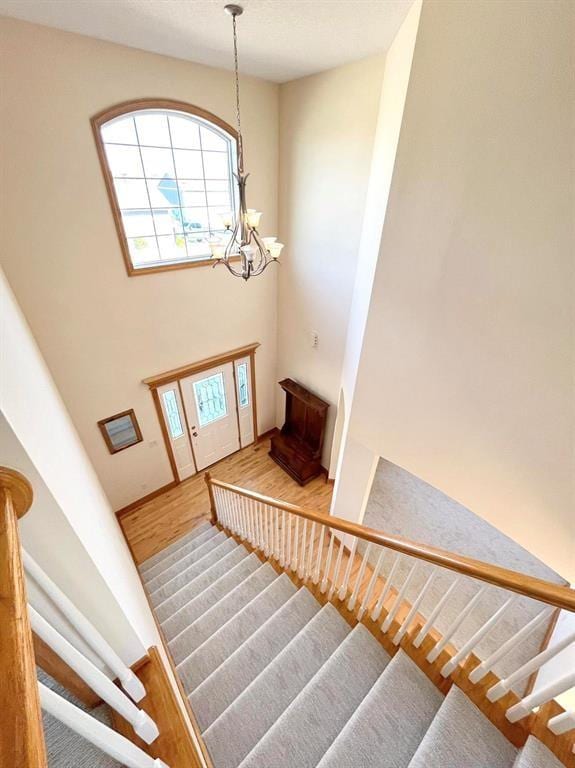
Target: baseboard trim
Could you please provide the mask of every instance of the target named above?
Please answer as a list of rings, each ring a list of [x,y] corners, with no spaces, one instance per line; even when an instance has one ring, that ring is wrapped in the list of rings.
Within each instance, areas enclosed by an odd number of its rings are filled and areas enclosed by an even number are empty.
[[[270,438],[274,435],[280,431],[278,427],[273,427],[273,428],[259,435],[258,434],[258,438],[256,442],[258,443],[265,440]]]
[[[116,511],[115,514],[118,519],[147,502],[168,491],[180,484],[174,480],[173,481],[134,501],[122,508]]]

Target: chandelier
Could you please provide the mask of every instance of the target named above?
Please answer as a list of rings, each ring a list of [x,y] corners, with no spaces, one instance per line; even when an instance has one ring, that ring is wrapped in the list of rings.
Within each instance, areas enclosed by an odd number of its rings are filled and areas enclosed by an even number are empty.
[[[212,256],[215,260],[214,267],[223,263],[232,274],[247,281],[250,277],[259,275],[272,263],[277,262],[284,244],[278,242],[276,237],[261,237],[258,230],[262,212],[247,207],[246,198],[246,183],[249,173],[244,173],[243,154],[243,140],[241,128],[237,38],[236,18],[243,13],[243,7],[233,4],[225,5],[225,11],[232,16],[233,29],[234,60],[237,128],[237,172],[233,174],[238,186],[239,212],[235,218],[232,213],[221,216],[228,238],[210,240],[209,244]],[[240,261],[237,269],[234,265],[239,255]]]

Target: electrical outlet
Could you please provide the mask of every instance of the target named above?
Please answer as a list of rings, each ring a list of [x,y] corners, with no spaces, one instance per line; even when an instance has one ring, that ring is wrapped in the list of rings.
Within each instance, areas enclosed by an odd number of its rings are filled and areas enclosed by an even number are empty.
[[[319,346],[319,335],[317,331],[311,331],[310,333],[310,337],[311,347],[315,349]]]

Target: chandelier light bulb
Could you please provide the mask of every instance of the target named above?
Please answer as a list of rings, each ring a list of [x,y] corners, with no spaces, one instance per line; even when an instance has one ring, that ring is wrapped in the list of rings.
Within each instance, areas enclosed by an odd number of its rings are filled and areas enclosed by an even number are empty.
[[[246,222],[248,226],[254,229],[257,229],[261,220],[262,212],[257,211],[254,209],[248,209],[246,215]]]
[[[284,246],[284,243],[273,242],[267,247],[271,257],[274,261],[278,259]]]

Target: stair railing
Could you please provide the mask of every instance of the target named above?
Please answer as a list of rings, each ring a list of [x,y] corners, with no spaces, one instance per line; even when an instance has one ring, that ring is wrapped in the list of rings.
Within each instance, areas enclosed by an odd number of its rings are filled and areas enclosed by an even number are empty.
[[[426,639],[432,638],[436,642],[426,644],[426,662],[441,662],[441,676],[447,677],[463,667],[477,650],[477,646],[513,607],[519,594],[545,604],[536,616],[515,632],[488,658],[480,660],[468,676],[471,683],[481,683],[499,661],[517,647],[558,609],[575,612],[575,590],[494,565],[388,534],[366,526],[322,514],[214,479],[206,472],[212,513],[212,520],[301,580],[315,587],[331,601],[336,596],[361,621],[367,614],[396,647],[408,634],[414,648],[420,648]],[[487,689],[488,700],[496,701],[575,641],[575,633],[537,654],[508,677]],[[516,722],[530,715],[535,709],[575,686],[575,675],[568,673],[536,692],[525,695],[504,711],[509,722]],[[458,649],[453,636],[484,600],[488,584],[510,592],[504,603],[485,620]],[[474,596],[458,611],[448,628],[441,633],[436,630],[436,621],[448,603],[456,597],[465,577],[479,583]],[[455,577],[425,618],[419,612],[423,601],[439,574],[446,571],[454,573]],[[573,712],[554,716],[548,724],[553,733],[563,733],[575,727]],[[406,593],[419,571],[425,582],[410,603],[406,603]],[[382,569],[385,560],[387,564],[387,577]]]
[[[24,476],[11,468],[0,467],[0,707],[3,716],[0,731],[0,765],[18,768],[48,768],[42,716],[43,709],[127,768],[168,768],[162,760],[152,757],[134,743],[42,684],[38,683],[32,637],[32,629],[110,706],[132,724],[136,732],[149,744],[158,736],[158,729],[147,713],[139,709],[109,678],[51,626],[38,612],[28,606],[26,584],[18,528],[18,518],[23,516],[32,505],[33,493],[30,484]],[[76,627],[92,626],[28,556],[26,561],[32,563],[50,586],[46,593],[57,596],[60,610],[64,606],[69,609],[65,614]],[[99,635],[97,648],[103,659],[115,671],[125,667],[121,661],[118,667],[105,640]],[[130,676],[123,674],[132,693],[138,695],[144,689],[130,683]],[[79,615],[87,624],[77,621]]]

